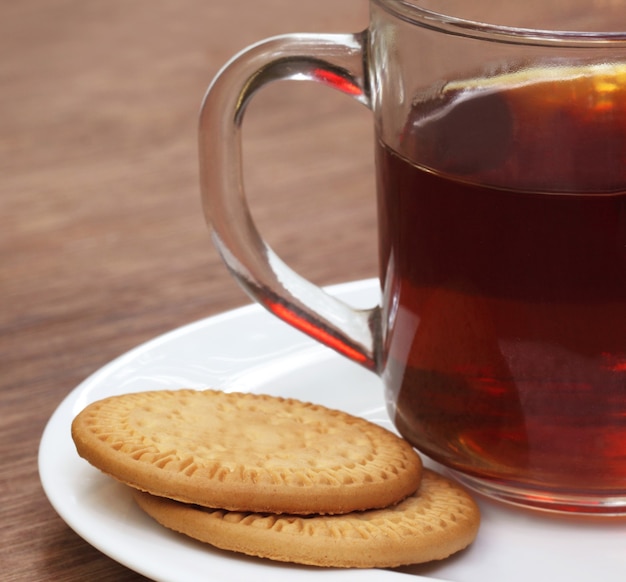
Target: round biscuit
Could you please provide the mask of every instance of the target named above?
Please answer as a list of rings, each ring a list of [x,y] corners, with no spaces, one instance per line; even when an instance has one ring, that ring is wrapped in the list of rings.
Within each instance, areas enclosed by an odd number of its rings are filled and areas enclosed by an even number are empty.
[[[231,512],[194,506],[136,491],[134,497],[141,508],[163,526],[218,548],[278,561],[328,567],[372,568],[377,567],[395,567],[443,559],[467,547],[475,538],[479,527],[480,517],[477,505],[459,485],[430,470],[425,470],[421,487],[416,493],[392,507],[340,515],[314,516],[303,516]]]
[[[90,404],[72,422],[72,436],[79,454],[102,471],[133,487],[153,494],[203,506],[242,511],[305,514],[333,514],[390,505],[413,493],[419,486],[422,468],[420,458],[408,443],[386,429],[359,417],[298,400],[248,393],[229,393],[213,390],[164,390],[115,396]]]

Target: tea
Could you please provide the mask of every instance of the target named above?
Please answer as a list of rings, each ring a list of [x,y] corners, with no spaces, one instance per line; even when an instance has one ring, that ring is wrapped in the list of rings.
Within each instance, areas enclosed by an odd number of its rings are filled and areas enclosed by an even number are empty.
[[[381,278],[388,301],[384,378],[393,403],[394,421],[402,433],[423,452],[453,468],[507,485],[577,495],[623,494],[626,481],[626,71],[602,65],[568,69],[548,68],[447,86],[432,98],[418,98],[405,126],[397,152],[380,141],[377,150],[381,263]]]

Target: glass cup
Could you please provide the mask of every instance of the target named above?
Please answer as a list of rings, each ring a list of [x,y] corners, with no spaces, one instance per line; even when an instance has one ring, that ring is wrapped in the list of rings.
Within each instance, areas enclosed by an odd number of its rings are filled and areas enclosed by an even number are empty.
[[[523,3],[455,0],[370,0],[370,27],[357,34],[291,34],[265,40],[235,57],[214,80],[203,103],[200,124],[201,181],[205,211],[216,244],[230,270],[251,296],[275,315],[383,377],[390,416],[403,436],[424,454],[450,468],[463,483],[490,496],[529,507],[561,511],[614,515],[626,513],[626,12],[626,2],[619,0],[528,1]],[[246,205],[241,178],[240,128],[247,103],[262,86],[282,78],[320,82],[349,95],[372,110],[375,125],[381,303],[369,310],[354,310],[297,275],[276,256],[258,233]]]

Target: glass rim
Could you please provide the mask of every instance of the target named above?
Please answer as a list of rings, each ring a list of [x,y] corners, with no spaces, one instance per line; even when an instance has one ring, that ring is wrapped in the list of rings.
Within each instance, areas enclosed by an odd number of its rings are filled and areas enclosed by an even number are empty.
[[[553,30],[538,28],[529,28],[490,23],[460,17],[426,8],[411,0],[370,0],[375,4],[404,21],[427,28],[449,34],[509,44],[518,44],[542,46],[593,47],[619,47],[626,48],[626,31],[593,31],[571,30]]]

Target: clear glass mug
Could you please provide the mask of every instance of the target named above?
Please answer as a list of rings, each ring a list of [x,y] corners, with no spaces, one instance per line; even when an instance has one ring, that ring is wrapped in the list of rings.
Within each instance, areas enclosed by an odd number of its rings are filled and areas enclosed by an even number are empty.
[[[370,0],[370,27],[357,35],[292,34],[268,39],[237,55],[217,76],[205,97],[200,120],[201,181],[205,211],[216,244],[230,270],[250,295],[270,312],[383,377],[390,416],[403,436],[422,452],[451,469],[462,482],[486,494],[530,507],[595,514],[626,514],[626,31],[626,2],[619,0],[528,1],[521,3],[455,0]],[[240,126],[248,100],[264,85],[283,78],[317,81],[349,95],[372,110],[375,126],[379,231],[381,304],[369,310],[354,310],[297,275],[274,254],[256,230],[246,204],[241,178]]]

